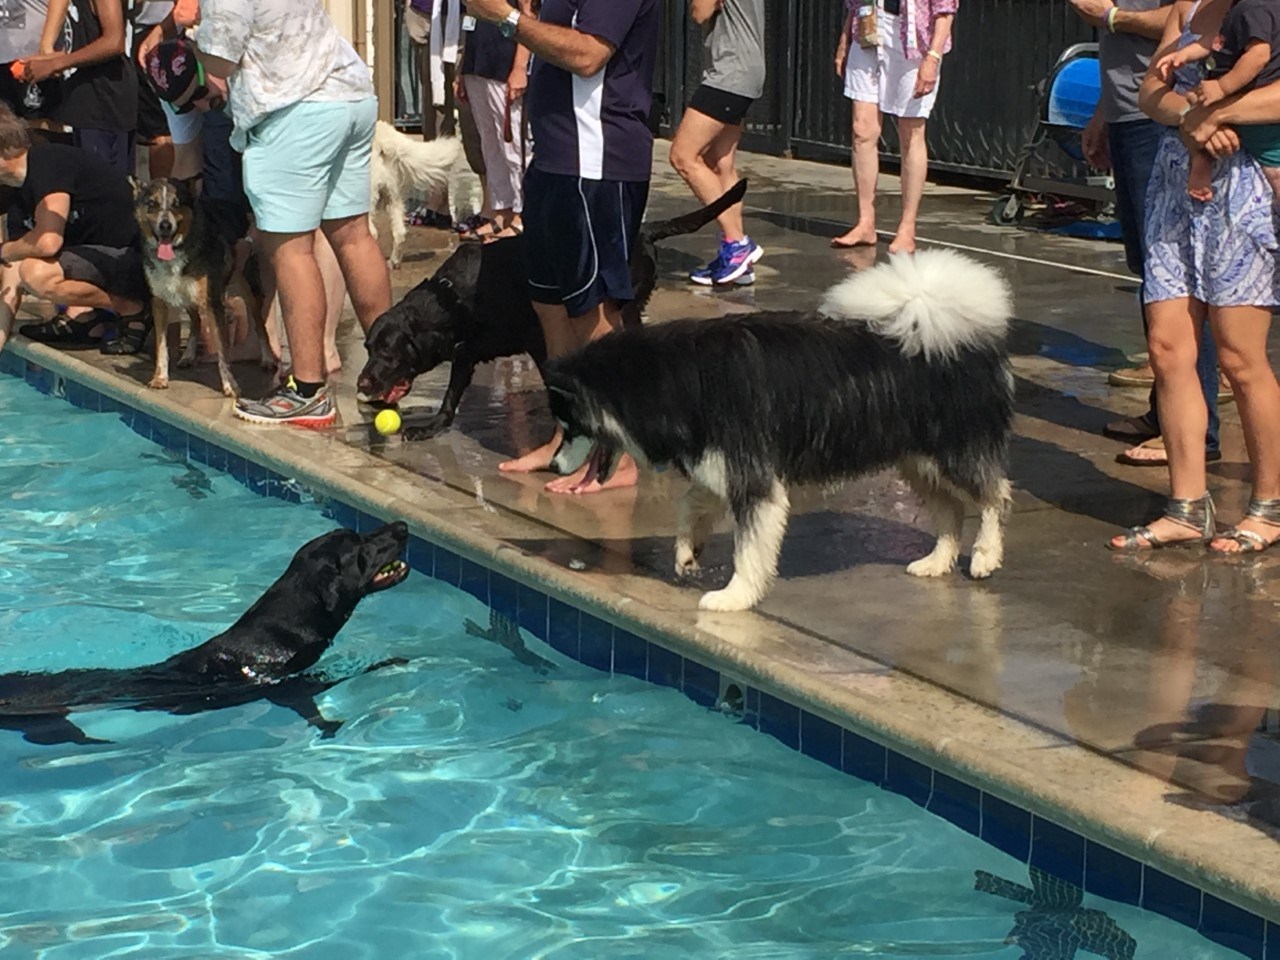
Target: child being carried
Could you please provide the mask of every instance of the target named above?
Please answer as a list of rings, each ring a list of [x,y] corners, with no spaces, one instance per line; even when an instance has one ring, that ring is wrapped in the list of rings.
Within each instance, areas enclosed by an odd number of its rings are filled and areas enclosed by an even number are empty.
[[[1178,68],[1196,61],[1205,61],[1206,78],[1187,94],[1190,106],[1208,106],[1245,90],[1268,85],[1280,78],[1280,7],[1275,0],[1236,0],[1223,20],[1221,33],[1210,40],[1202,38],[1162,57],[1156,65],[1157,74],[1167,82]],[[1276,195],[1280,198],[1280,124],[1239,125],[1236,131],[1243,148],[1257,160]],[[1191,157],[1187,192],[1198,201],[1212,200],[1213,159],[1191,142],[1188,146]]]

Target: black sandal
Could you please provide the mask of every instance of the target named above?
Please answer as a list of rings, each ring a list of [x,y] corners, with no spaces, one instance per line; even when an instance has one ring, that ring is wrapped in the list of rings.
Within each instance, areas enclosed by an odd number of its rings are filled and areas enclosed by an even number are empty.
[[[33,341],[68,350],[78,350],[98,348],[104,344],[106,332],[111,328],[96,309],[76,317],[71,317],[64,313],[59,313],[46,322],[26,324],[19,327],[19,333]],[[103,332],[98,336],[91,336],[91,331],[100,326]]]
[[[105,355],[120,356],[135,355],[142,352],[152,331],[152,319],[149,311],[144,310],[138,313],[120,317],[117,328],[116,336],[101,346],[101,353]]]

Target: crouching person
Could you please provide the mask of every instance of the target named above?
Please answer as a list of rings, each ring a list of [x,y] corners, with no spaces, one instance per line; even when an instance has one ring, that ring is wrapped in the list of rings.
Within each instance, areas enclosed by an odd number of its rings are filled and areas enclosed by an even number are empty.
[[[25,125],[6,104],[0,103],[0,183],[13,188],[6,212],[6,240],[0,244],[0,349],[7,341],[24,293],[58,304],[63,310],[47,322],[22,325],[20,332],[32,340],[72,349],[100,348],[103,353],[121,355],[140,352],[150,328],[149,300],[130,185],[124,174],[92,154],[75,146],[31,142]]]

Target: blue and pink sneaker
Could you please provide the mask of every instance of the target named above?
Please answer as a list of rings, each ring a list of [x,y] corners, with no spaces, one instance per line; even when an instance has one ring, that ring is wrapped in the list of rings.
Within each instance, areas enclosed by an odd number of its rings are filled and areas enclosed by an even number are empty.
[[[722,240],[718,254],[706,267],[693,271],[690,275],[690,282],[702,285],[746,285],[754,282],[754,265],[764,254],[763,248],[747,237],[740,241],[728,241]]]

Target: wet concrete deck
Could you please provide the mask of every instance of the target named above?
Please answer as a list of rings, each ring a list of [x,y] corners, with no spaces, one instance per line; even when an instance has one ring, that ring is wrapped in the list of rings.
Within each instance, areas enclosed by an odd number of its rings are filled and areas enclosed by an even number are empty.
[[[1274,638],[1280,554],[1234,563],[1187,550],[1118,558],[1103,548],[1117,528],[1154,517],[1166,473],[1115,464],[1120,445],[1099,436],[1105,420],[1144,410],[1144,391],[1109,389],[1105,375],[1142,346],[1132,281],[1118,245],[986,225],[990,194],[932,187],[919,229],[924,242],[954,245],[1000,267],[1014,284],[1018,310],[1012,338],[1019,408],[1011,474],[1017,489],[1004,569],[988,582],[915,580],[902,567],[930,547],[923,511],[901,482],[886,473],[830,492],[797,494],[777,586],[755,614],[698,613],[696,596],[727,579],[731,547],[725,526],[711,543],[697,584],[678,583],[671,572],[674,501],[680,481],[669,474],[643,477],[639,489],[579,498],[543,494],[544,478],[499,475],[496,463],[545,439],[551,431],[536,373],[527,359],[504,360],[480,371],[450,433],[418,444],[376,437],[357,408],[352,383],[364,359],[361,338],[350,316],[343,322],[341,424],[328,434],[247,427],[231,419],[212,368],[180,372],[164,394],[143,389],[149,363],[84,355],[64,356],[19,341],[16,349],[99,380],[105,387],[168,416],[187,415],[207,436],[329,483],[529,582],[536,582],[725,671],[735,672],[837,719],[850,718],[893,745],[1083,832],[1280,921],[1280,740],[1272,736],[1279,664]],[[755,286],[722,293],[689,287],[682,277],[713,252],[712,231],[666,243],[649,321],[813,304],[828,285],[873,261],[875,251],[834,252],[826,245],[854,212],[847,169],[748,155],[748,229],[767,250]],[[1233,406],[1223,407],[1223,460],[1210,468],[1210,483],[1225,523],[1237,519],[1247,498],[1247,464]],[[417,228],[395,286],[400,294],[441,263],[451,241],[446,233]],[[669,216],[693,206],[682,184],[658,163],[649,216]],[[448,375],[446,368],[420,380],[403,407],[434,408]],[[881,228],[893,227],[896,200],[883,196]],[[248,393],[259,387],[250,366],[236,369]]]

